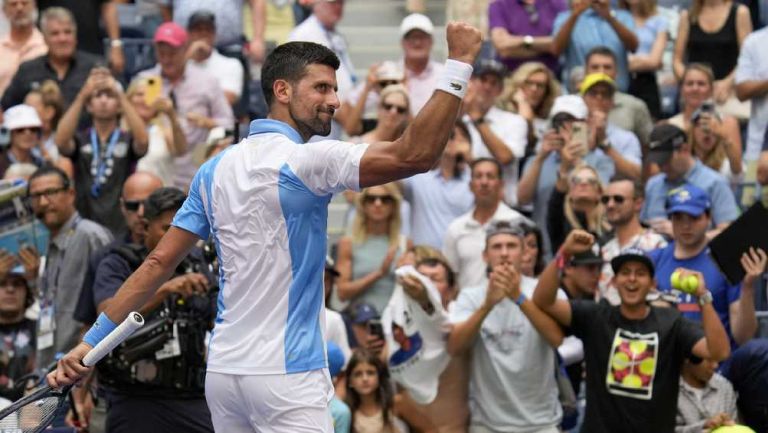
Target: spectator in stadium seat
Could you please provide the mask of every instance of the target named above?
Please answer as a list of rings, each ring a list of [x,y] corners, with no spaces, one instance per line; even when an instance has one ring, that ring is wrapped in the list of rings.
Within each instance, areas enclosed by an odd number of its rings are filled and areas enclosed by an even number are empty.
[[[532,222],[527,222],[520,225],[525,235],[525,245],[523,257],[521,261],[521,273],[527,277],[537,278],[545,266],[543,242],[543,236],[540,229]]]
[[[757,322],[754,304],[756,285],[768,262],[768,257],[762,249],[752,249],[738,258],[745,272],[744,281],[731,285],[710,258],[707,234],[711,218],[711,203],[709,197],[705,191],[691,184],[685,184],[669,192],[666,201],[666,211],[672,223],[673,234],[671,242],[664,248],[652,251],[650,255],[656,269],[657,288],[660,292],[669,293],[673,290],[670,278],[673,273],[681,268],[698,272],[705,282],[698,282],[707,286],[713,297],[713,305],[731,340],[734,348],[754,337],[757,327]],[[677,307],[684,316],[692,320],[701,320],[701,312],[693,296],[683,293],[679,293]]]
[[[243,89],[244,71],[242,64],[236,59],[221,55],[216,48],[215,41],[217,26],[214,13],[207,10],[199,10],[191,15],[187,24],[187,30],[189,37],[189,45],[187,49],[187,56],[191,64],[201,68],[217,79],[230,105],[235,105],[240,98]]]
[[[554,23],[552,48],[555,55],[565,54],[565,66],[562,77],[567,77],[573,67],[584,65],[587,53],[596,46],[606,46],[614,52],[618,61],[616,80],[619,90],[626,92],[629,85],[628,62],[628,53],[636,50],[638,46],[638,39],[634,32],[635,26],[634,21],[630,13],[626,11],[613,9],[609,0],[590,1],[586,0],[572,0],[571,5],[571,10],[562,12],[558,15]]]
[[[557,324],[531,301],[536,280],[520,275],[520,264],[523,252],[524,232],[504,220],[488,227],[483,255],[489,267],[488,280],[481,285],[462,289],[450,312],[450,318],[453,326],[448,339],[447,350],[453,357],[470,351],[473,361],[470,373],[470,433],[525,431],[541,433],[555,433],[562,414],[554,376],[555,356],[553,348],[560,345],[564,336]]]
[[[3,60],[0,64],[0,96],[9,85],[20,64],[46,54],[48,49],[42,34],[36,27],[36,20],[37,14],[35,0],[5,0],[2,5],[3,13],[8,20],[10,25],[9,33],[0,39],[0,56]]]
[[[381,314],[389,301],[395,286],[394,264],[398,262],[399,257],[411,248],[411,244],[401,232],[400,207],[402,197],[398,188],[394,183],[364,189],[356,198],[356,212],[350,235],[341,238],[338,245],[337,269],[340,275],[337,281],[338,295],[342,301],[349,301],[353,304],[366,303],[374,307],[377,313]]]
[[[751,100],[751,109],[744,156],[747,161],[757,160],[764,141],[765,132],[768,127],[768,54],[765,49],[768,44],[768,28],[763,28],[752,33],[745,39],[741,49],[735,73],[736,94],[741,101]]]
[[[0,278],[0,337],[4,343],[0,349],[0,397],[12,401],[17,401],[24,394],[27,384],[19,381],[23,376],[34,371],[35,367],[36,333],[36,322],[25,317],[25,311],[33,304],[35,299],[33,289],[25,278],[25,269],[20,265],[16,265],[14,261],[3,260]],[[6,267],[6,263],[11,264],[10,268]]]
[[[74,347],[80,337],[82,324],[73,318],[73,314],[87,273],[89,256],[113,240],[109,230],[90,220],[83,218],[77,211],[75,205],[76,195],[72,183],[65,173],[56,167],[44,166],[34,173],[29,180],[29,193],[32,209],[51,233],[46,258],[46,265],[40,280],[41,305],[40,318],[53,326],[41,327],[38,334],[38,365],[47,365],[53,361],[56,353],[65,352]],[[38,274],[36,270],[30,274]]]
[[[9,146],[0,152],[0,177],[3,177],[7,169],[14,163],[29,163],[39,167],[45,162],[40,151],[41,147],[40,139],[42,123],[35,109],[31,106],[22,104],[9,108],[4,114],[3,126],[11,136]]]
[[[38,86],[46,80],[52,80],[58,84],[64,98],[65,106],[69,105],[75,98],[87,79],[91,69],[101,61],[97,56],[78,50],[77,29],[72,13],[62,8],[56,7],[48,9],[42,13],[40,23],[41,29],[45,42],[48,47],[48,53],[44,55],[28,61],[21,64],[3,95],[1,103],[3,109],[22,103],[27,93]]]
[[[72,159],[75,168],[76,204],[79,212],[83,216],[107,227],[115,234],[125,229],[125,222],[121,217],[119,206],[120,191],[125,180],[130,174],[139,158],[146,153],[148,140],[146,126],[134,109],[121,87],[106,68],[96,68],[62,118],[56,133],[55,140],[61,154]],[[78,121],[86,111],[91,119],[85,130],[78,131]],[[127,129],[123,130],[119,123],[121,118],[125,119]]]
[[[700,109],[695,112],[691,120],[691,128],[689,135],[694,156],[707,166],[722,175],[728,182],[732,189],[736,192],[740,182],[744,181],[746,169],[741,157],[741,153],[738,149],[734,152],[725,136],[723,125],[712,113],[706,113]]]
[[[532,156],[535,152],[536,143],[541,139],[546,130],[551,108],[556,97],[560,95],[560,86],[553,72],[542,63],[536,62],[526,62],[512,72],[511,76],[505,80],[504,89],[498,100],[500,108],[520,115],[526,120],[528,133],[525,153],[524,157]]]
[[[629,93],[624,93],[616,89],[608,114],[608,122],[622,129],[632,132],[642,145],[647,145],[649,135],[653,127],[653,122],[647,106],[645,102]],[[605,46],[599,46],[592,49],[587,56],[585,70],[587,74],[598,73],[604,73],[615,81],[617,72],[616,66],[617,62],[615,54]]]
[[[409,91],[411,103],[411,114],[416,115],[427,102],[436,86],[436,80],[442,71],[443,65],[431,59],[431,54],[433,43],[434,25],[427,16],[417,13],[405,17],[401,23],[400,28],[401,45],[403,50],[403,57],[401,64],[406,75],[406,81]]]
[[[667,242],[664,237],[650,229],[642,226],[639,218],[645,197],[645,190],[643,184],[637,179],[632,179],[624,177],[614,177],[606,187],[601,199],[605,212],[606,219],[613,229],[612,234],[607,238],[602,240],[601,253],[604,264],[600,280],[600,298],[605,299],[612,305],[619,305],[620,301],[619,294],[613,283],[614,272],[609,262],[624,250],[631,247],[640,249],[647,252],[666,246]]]
[[[557,251],[569,232],[574,229],[585,230],[599,237],[608,232],[609,228],[605,222],[605,210],[600,200],[603,193],[603,185],[596,170],[589,165],[579,162],[578,156],[572,155],[569,149],[565,148],[560,154],[563,159],[555,186],[548,203],[547,220],[547,229],[550,241],[551,251]]]
[[[533,204],[533,213],[532,218],[539,228],[546,227],[549,199],[555,185],[560,167],[563,163],[562,152],[565,147],[580,145],[570,141],[570,132],[572,123],[577,120],[586,121],[588,114],[588,109],[581,97],[574,95],[565,95],[557,98],[550,113],[552,117],[552,128],[543,136],[535,156],[528,159],[523,174],[518,185],[518,205]],[[606,183],[614,175],[615,169],[613,161],[601,151],[593,148],[581,160],[597,169],[601,182]],[[548,233],[544,230],[544,241],[545,257],[550,254],[550,243]]]
[[[365,82],[357,85],[336,113],[335,119],[340,122],[349,135],[367,134],[373,129],[379,129],[378,134],[384,132],[385,128],[379,125],[380,114],[378,110],[381,105],[381,95],[384,89],[391,86],[395,87],[402,86],[407,99],[406,103],[409,110],[403,113],[408,119],[411,114],[409,93],[404,84],[405,77],[402,66],[393,61],[386,61],[372,65],[369,69]],[[386,127],[386,134],[401,133]]]
[[[231,127],[234,123],[233,112],[216,78],[197,68],[187,67],[186,58],[188,39],[186,31],[176,23],[165,23],[158,28],[154,38],[155,48],[157,55],[158,64],[152,68],[139,74],[140,78],[160,78],[162,82],[162,95],[172,100],[179,117],[181,126],[185,133],[187,144],[186,153],[174,159],[175,173],[174,185],[182,189],[187,189],[202,156],[206,139],[210,130],[216,126]]]
[[[703,326],[688,320],[673,308],[652,306],[646,302],[646,296],[655,286],[653,264],[641,249],[628,249],[611,261],[615,273],[614,280],[621,297],[621,306],[611,306],[607,303],[588,300],[562,300],[556,298],[560,267],[574,255],[592,249],[594,237],[583,231],[572,231],[566,240],[556,260],[551,261],[541,276],[535,291],[534,302],[583,342],[586,365],[586,411],[581,431],[604,433],[623,431],[672,431],[675,425],[676,404],[682,364],[690,354],[719,361],[728,357],[730,353],[727,335],[712,305],[712,297],[705,284],[698,285],[697,295],[702,306]]]
[[[551,54],[553,38],[552,32],[555,19],[559,13],[568,10],[567,2],[563,0],[534,0],[522,2],[515,0],[499,0],[491,3],[488,10],[489,23],[491,39],[498,57],[510,70],[514,70],[526,62],[533,61],[544,63],[551,72],[557,73],[559,69],[557,57]]]
[[[487,266],[481,254],[485,248],[485,232],[487,227],[497,221],[510,221],[517,225],[523,222],[532,223],[520,213],[506,205],[502,199],[504,187],[504,176],[501,164],[497,160],[490,158],[476,158],[470,165],[471,174],[470,189],[474,197],[474,209],[452,221],[446,230],[442,250],[452,269],[455,269],[458,275],[458,286],[463,288],[476,286],[482,284],[486,277]]]
[[[110,0],[37,0],[38,9],[45,14],[46,10],[52,7],[61,7],[70,12],[74,17],[74,23],[77,30],[77,44],[79,48],[87,52],[107,59],[113,72],[117,74],[122,73],[125,63],[124,53],[122,47],[117,6],[120,1]],[[102,25],[110,42],[108,52],[104,51],[104,35],[102,31]]]
[[[527,123],[523,117],[517,114],[498,108],[496,103],[503,90],[503,81],[507,71],[501,63],[491,59],[479,61],[475,66],[464,101],[462,118],[470,133],[473,158],[493,158],[503,166],[504,190],[504,200],[511,206],[516,205],[519,160],[524,154],[527,143]]]
[[[453,220],[471,210],[474,199],[469,188],[471,173],[469,165],[472,159],[469,132],[463,122],[457,121],[439,163],[432,170],[403,180],[402,185],[405,199],[411,204],[411,237],[415,245],[426,245],[437,249],[441,249],[445,232]]]
[[[30,91],[24,99],[24,104],[34,107],[38,114],[42,123],[41,132],[41,154],[44,160],[48,161],[65,171],[70,178],[74,178],[74,168],[70,159],[61,155],[60,154],[54,140],[56,130],[59,122],[65,111],[63,98],[60,87],[52,80],[45,80],[40,86]]]
[[[713,361],[692,356],[684,361],[680,381],[680,387],[678,399],[675,433],[696,433],[707,430],[712,431],[723,425],[732,425],[737,418],[736,394],[730,382],[716,371],[719,363]]]
[[[662,172],[651,177],[646,184],[644,205],[641,214],[641,221],[651,225],[656,232],[668,236],[672,236],[672,225],[666,214],[665,205],[668,193],[673,189],[688,183],[705,191],[711,203],[711,212],[712,230],[709,234],[710,239],[738,217],[738,208],[733,193],[724,177],[704,164],[693,156],[691,145],[685,133],[674,125],[662,124],[655,127],[650,137],[649,152],[648,157],[649,161],[659,165]]]
[[[616,84],[610,76],[600,72],[587,74],[580,87],[580,92],[589,110],[589,115],[587,120],[589,147],[599,149],[613,161],[616,169],[616,173],[630,177],[637,178],[641,177],[642,153],[639,138],[631,132],[615,125],[610,121],[609,114],[613,107],[616,90]]]

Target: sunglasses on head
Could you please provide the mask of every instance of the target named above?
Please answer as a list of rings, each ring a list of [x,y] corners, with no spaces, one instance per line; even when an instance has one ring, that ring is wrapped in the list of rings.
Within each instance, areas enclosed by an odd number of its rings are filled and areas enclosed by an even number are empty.
[[[612,200],[618,204],[620,205],[624,203],[625,202],[627,198],[623,196],[619,195],[603,195],[601,198],[601,202],[606,205]]]
[[[386,111],[390,111],[394,108],[396,110],[398,114],[405,114],[408,109],[405,107],[394,104],[384,103],[382,103],[382,108]]]
[[[122,201],[123,205],[127,211],[134,212],[138,211],[142,203],[142,201],[138,200],[124,200]]]
[[[366,204],[372,204],[380,200],[382,204],[392,204],[394,201],[394,197],[390,195],[365,195],[362,201]]]

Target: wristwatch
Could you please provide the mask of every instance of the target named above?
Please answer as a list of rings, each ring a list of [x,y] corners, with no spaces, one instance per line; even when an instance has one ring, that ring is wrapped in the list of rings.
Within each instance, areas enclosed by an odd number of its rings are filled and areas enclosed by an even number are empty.
[[[523,44],[525,48],[530,49],[531,49],[534,42],[534,40],[533,36],[529,35],[525,35],[523,39]]]
[[[698,298],[698,302],[701,307],[702,307],[713,302],[713,297],[711,293],[712,292],[707,291],[702,295]]]
[[[607,152],[612,146],[609,140],[606,139],[599,143],[598,146],[603,152]]]

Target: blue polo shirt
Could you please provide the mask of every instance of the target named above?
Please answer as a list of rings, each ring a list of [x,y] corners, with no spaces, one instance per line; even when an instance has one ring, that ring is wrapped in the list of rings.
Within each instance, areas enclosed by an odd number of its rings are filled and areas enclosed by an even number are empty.
[[[652,251],[649,255],[654,264],[658,290],[665,293],[672,292],[671,281],[671,274],[679,267],[701,272],[708,288],[713,297],[713,305],[728,334],[732,347],[735,347],[730,324],[729,307],[731,303],[738,301],[741,295],[741,283],[732,286],[720,271],[715,263],[709,256],[709,248],[705,248],[696,256],[682,260],[674,258],[674,250],[675,242],[673,241],[665,247]],[[686,293],[675,291],[679,296],[678,310],[687,318],[698,322],[702,320],[701,310],[696,297]]]
[[[559,153],[553,151],[547,157],[542,164],[540,174],[536,186],[535,196],[533,200],[534,208],[532,218],[538,227],[542,228],[542,233],[544,240],[544,246],[545,254],[549,255],[550,245],[546,222],[547,216],[548,203],[556,182],[561,159]],[[613,160],[599,149],[594,149],[587,154],[583,159],[585,163],[596,169],[603,184],[607,184],[615,172],[615,166]],[[529,158],[526,163],[524,173],[529,170],[534,161],[534,158]]]
[[[563,82],[568,82],[567,78],[571,68],[584,65],[586,57],[590,50],[598,46],[605,46],[612,50],[617,58],[617,83],[620,90],[625,93],[629,86],[628,63],[628,52],[614,30],[608,22],[590,8],[580,15],[571,33],[569,43],[564,53],[565,57],[565,66],[563,70]],[[624,10],[612,9],[612,13],[617,20],[631,31],[635,32],[635,25],[631,14]],[[552,35],[556,35],[570,15],[572,11],[564,11],[559,14],[555,20]]]
[[[711,215],[714,224],[733,221],[738,217],[739,211],[734,195],[729,186],[725,177],[719,173],[704,165],[697,158],[694,166],[682,179],[675,181],[668,180],[666,174],[660,173],[650,178],[646,185],[644,205],[641,214],[641,221],[648,221],[655,218],[667,218],[665,206],[668,191],[687,183],[697,186],[708,193],[711,203]]]
[[[632,132],[609,123],[606,127],[606,138],[617,151],[627,160],[635,164],[642,165],[642,153],[640,143],[638,137]]]

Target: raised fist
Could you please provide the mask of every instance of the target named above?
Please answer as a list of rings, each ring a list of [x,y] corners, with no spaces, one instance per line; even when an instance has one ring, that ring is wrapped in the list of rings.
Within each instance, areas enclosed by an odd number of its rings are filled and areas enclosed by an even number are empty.
[[[447,26],[446,33],[448,48],[448,58],[466,63],[470,65],[474,63],[476,57],[481,50],[482,36],[481,32],[468,24],[460,22],[450,22]]]

